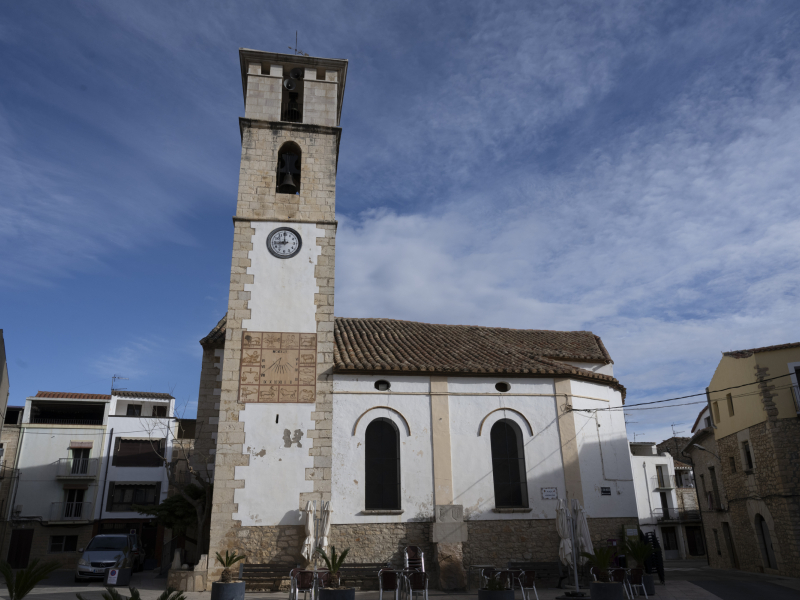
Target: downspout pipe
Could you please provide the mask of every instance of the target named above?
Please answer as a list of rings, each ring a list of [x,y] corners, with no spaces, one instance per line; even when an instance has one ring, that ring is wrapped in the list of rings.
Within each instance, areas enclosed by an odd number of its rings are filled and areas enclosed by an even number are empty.
[[[709,387],[706,387],[705,390],[710,419],[711,424],[713,429],[717,429],[715,422],[714,414],[712,409],[710,396],[710,392]]]
[[[107,454],[106,461],[106,466],[105,470],[102,495],[100,499],[100,510],[98,522],[98,529],[99,531],[99,526],[102,522],[103,518],[104,502],[106,491],[107,481],[109,466],[111,459],[111,450],[114,434],[114,429],[112,428],[110,432]]]

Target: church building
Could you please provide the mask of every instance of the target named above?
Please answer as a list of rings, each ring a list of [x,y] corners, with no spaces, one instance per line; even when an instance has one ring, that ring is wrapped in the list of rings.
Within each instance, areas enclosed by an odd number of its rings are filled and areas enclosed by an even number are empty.
[[[418,323],[386,318],[334,317],[334,279],[337,224],[335,206],[340,123],[348,63],[343,60],[239,50],[246,111],[240,121],[242,148],[227,314],[201,342],[203,349],[196,449],[215,476],[209,555],[234,549],[250,563],[306,564],[300,553],[305,536],[303,513],[308,501],[331,501],[331,545],[350,550],[349,561],[401,564],[405,545],[421,546],[434,587],[438,577],[453,583],[471,563],[504,565],[508,561],[557,561],[559,539],[555,524],[557,498],[576,499],[585,507],[593,540],[603,544],[637,525],[637,511],[623,412],[625,389],[613,375],[613,362],[599,337],[587,331],[569,332]],[[211,581],[220,571],[209,564]]]

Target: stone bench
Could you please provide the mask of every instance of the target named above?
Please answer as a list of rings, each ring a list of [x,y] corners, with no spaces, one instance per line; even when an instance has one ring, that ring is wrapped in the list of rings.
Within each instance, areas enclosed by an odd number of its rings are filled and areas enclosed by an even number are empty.
[[[245,581],[245,586],[247,591],[289,591],[291,579],[290,571],[300,565],[286,563],[240,563],[240,567],[239,578]]]

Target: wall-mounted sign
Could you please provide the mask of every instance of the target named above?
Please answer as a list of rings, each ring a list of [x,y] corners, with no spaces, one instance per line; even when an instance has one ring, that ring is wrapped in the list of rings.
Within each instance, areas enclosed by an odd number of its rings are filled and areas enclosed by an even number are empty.
[[[626,529],[626,536],[629,536],[638,537],[638,530],[636,529]]]
[[[612,495],[611,494],[611,488],[609,487],[601,487],[601,495],[608,496]]]
[[[542,499],[557,499],[558,495],[557,488],[555,487],[542,487],[541,489]]]

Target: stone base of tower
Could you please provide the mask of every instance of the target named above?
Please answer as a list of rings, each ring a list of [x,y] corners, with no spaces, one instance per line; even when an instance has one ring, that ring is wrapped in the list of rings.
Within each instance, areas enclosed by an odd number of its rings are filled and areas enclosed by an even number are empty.
[[[438,582],[433,582],[438,589],[446,591],[462,590],[466,588],[467,581],[466,580],[467,575],[463,559],[463,551],[462,542],[456,543],[439,543],[435,544],[435,556],[433,557],[438,571]]]

